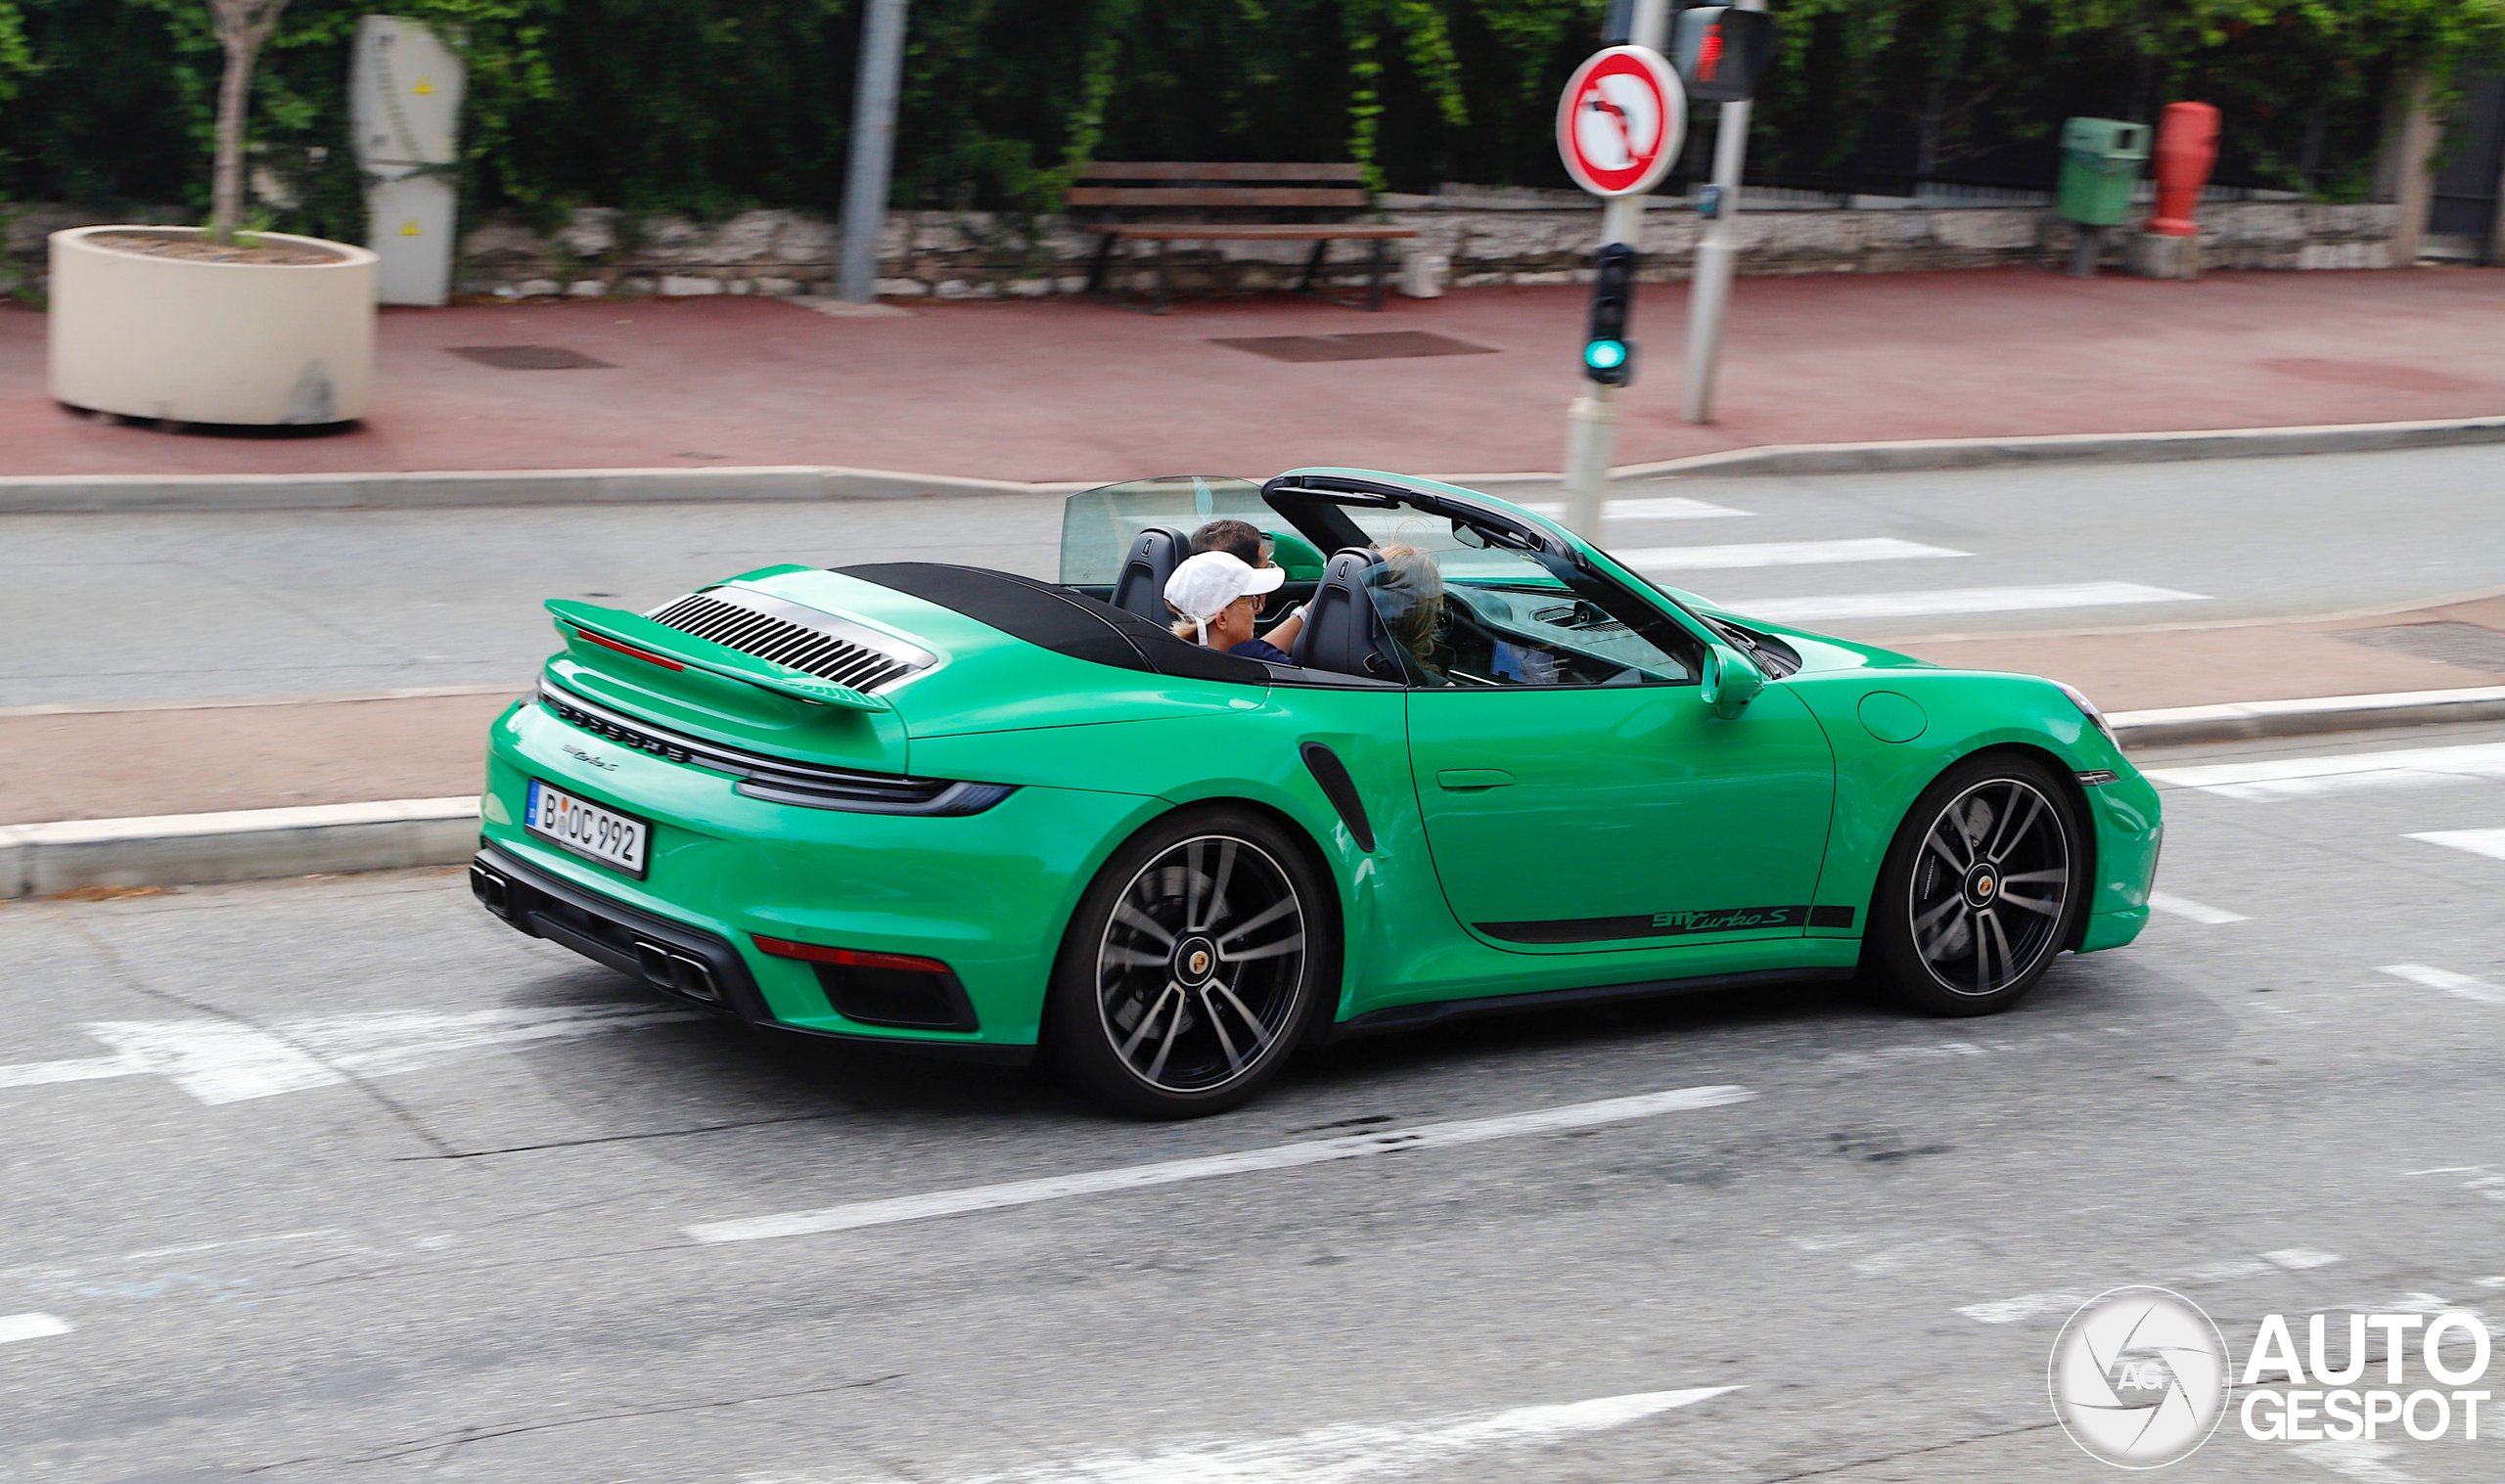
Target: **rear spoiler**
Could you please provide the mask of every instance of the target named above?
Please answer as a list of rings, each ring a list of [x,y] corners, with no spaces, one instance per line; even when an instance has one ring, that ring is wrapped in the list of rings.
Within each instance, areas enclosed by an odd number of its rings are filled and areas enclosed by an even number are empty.
[[[582,637],[595,644],[668,668],[695,669],[816,704],[835,705],[867,712],[890,710],[886,698],[732,650],[665,626],[636,613],[566,600],[549,600],[544,606],[557,621],[562,637]]]

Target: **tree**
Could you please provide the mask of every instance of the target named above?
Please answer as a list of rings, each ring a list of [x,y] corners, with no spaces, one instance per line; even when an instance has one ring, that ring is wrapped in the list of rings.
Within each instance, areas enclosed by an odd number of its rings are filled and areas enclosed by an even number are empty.
[[[288,0],[207,0],[224,60],[224,70],[218,94],[209,240],[219,244],[231,243],[242,210],[245,180],[246,127],[253,69],[259,53]]]

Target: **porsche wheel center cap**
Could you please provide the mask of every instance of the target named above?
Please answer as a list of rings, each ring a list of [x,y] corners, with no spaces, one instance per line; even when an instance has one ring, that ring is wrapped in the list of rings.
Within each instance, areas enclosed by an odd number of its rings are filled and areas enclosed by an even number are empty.
[[[1965,885],[1965,894],[1970,907],[1981,908],[1988,905],[1997,897],[2000,881],[1996,868],[1986,865],[1979,865],[1969,873]]]
[[[1206,936],[1194,935],[1178,941],[1174,954],[1173,966],[1176,978],[1185,985],[1198,985],[1208,980],[1216,967],[1217,960],[1214,943]]]

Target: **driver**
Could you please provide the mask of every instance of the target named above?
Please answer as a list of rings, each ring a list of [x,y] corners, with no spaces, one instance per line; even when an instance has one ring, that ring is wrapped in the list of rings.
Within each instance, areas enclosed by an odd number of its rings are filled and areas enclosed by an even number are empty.
[[[1228,551],[1207,551],[1192,556],[1177,565],[1163,589],[1167,607],[1178,615],[1172,627],[1176,636],[1226,652],[1279,664],[1295,662],[1282,645],[1292,646],[1302,627],[1305,609],[1300,607],[1266,636],[1255,637],[1261,597],[1278,589],[1288,578],[1284,569],[1272,566],[1253,567]]]

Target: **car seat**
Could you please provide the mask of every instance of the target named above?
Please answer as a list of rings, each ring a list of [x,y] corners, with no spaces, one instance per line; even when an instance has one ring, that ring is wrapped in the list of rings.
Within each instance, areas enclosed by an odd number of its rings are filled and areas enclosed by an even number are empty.
[[[1369,548],[1346,548],[1331,558],[1309,604],[1291,657],[1298,666],[1387,680],[1399,680],[1402,674],[1389,631],[1365,590],[1365,573],[1384,561],[1380,553]]]
[[[1112,598],[1112,606],[1164,626],[1173,618],[1162,593],[1176,566],[1190,554],[1190,537],[1179,528],[1153,526],[1144,528],[1131,545],[1120,569]]]

